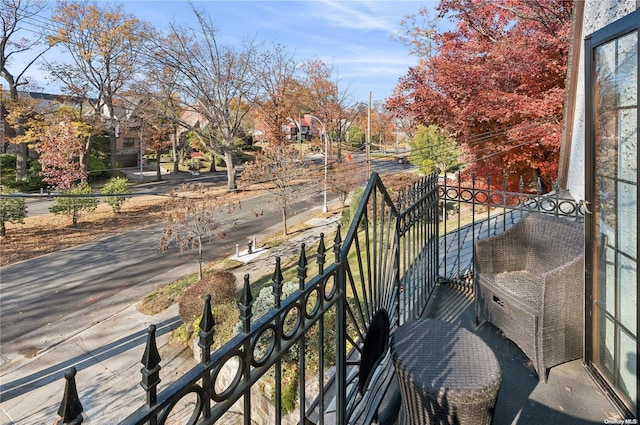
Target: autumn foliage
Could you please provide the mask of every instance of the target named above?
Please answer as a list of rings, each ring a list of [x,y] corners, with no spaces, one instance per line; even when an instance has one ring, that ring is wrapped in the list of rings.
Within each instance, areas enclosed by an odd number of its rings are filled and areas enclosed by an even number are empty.
[[[42,167],[42,173],[44,177],[44,181],[54,188],[62,190],[69,190],[75,187],[78,183],[86,178],[88,174],[84,169],[79,159],[84,150],[84,142],[79,135],[77,130],[69,119],[65,119],[57,123],[51,125],[45,132],[41,140],[36,149],[40,155],[39,161]]]
[[[441,32],[418,23],[419,18],[427,18],[426,9],[404,22],[405,34],[403,40],[421,60],[399,82],[387,105],[399,117],[412,117],[416,124],[437,125],[459,135],[458,139],[472,156],[466,170],[491,175],[501,182],[503,173],[521,174],[529,182],[539,175],[547,189],[557,176],[570,29],[571,2],[559,0],[507,0],[496,2],[481,0],[442,0],[438,8],[438,18],[450,20],[455,26],[453,30]]]

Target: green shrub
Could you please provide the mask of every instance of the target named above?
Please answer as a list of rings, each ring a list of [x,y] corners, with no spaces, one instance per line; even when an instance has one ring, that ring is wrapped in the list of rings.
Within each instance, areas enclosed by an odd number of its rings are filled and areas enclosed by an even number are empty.
[[[256,321],[266,314],[269,310],[275,306],[273,291],[273,287],[269,285],[261,289],[257,298],[254,300],[252,308],[252,322]],[[281,299],[284,300],[298,289],[299,285],[295,282],[284,282],[282,288],[282,295]]]
[[[128,195],[130,192],[127,179],[123,177],[113,177],[102,187],[101,193],[107,195]],[[120,213],[122,206],[130,196],[105,196],[105,202],[112,207],[113,212],[117,214]]]
[[[189,346],[190,338],[191,340],[190,335],[191,335],[187,330],[186,325],[182,324],[172,331],[172,336],[173,340],[179,343],[184,346]]]
[[[0,154],[0,169],[4,172],[6,171],[4,170],[9,170],[13,169],[15,172],[16,164],[16,155],[14,154]]]
[[[79,186],[69,191],[64,191],[63,194],[76,195],[88,195],[86,196],[75,196],[67,197],[65,196],[57,197],[50,211],[55,214],[63,214],[69,216],[72,220],[72,225],[77,227],[78,220],[82,212],[90,212],[95,211],[99,203],[99,198],[92,196],[92,189],[87,185]]]
[[[235,300],[219,304],[212,305],[212,314],[214,318],[214,341],[212,347],[212,351],[216,350],[226,343],[237,334],[237,325],[239,314],[239,310]],[[185,331],[188,335],[188,339],[199,337],[199,327],[201,319],[201,314],[193,322],[191,328],[193,332],[188,332],[185,325]]]
[[[40,164],[37,160],[27,159],[27,168],[25,176],[20,180],[16,180],[16,154],[0,154],[0,181],[5,188],[23,192],[35,191],[46,187],[42,179],[41,172],[41,168]]]
[[[5,223],[23,223],[27,211],[25,201],[23,198],[0,198],[0,236],[4,237],[6,234],[6,228]],[[1,193],[8,193],[10,192],[2,191]]]
[[[221,271],[207,275],[187,288],[181,297],[178,305],[180,318],[187,327],[187,331],[193,332],[192,323],[203,314],[204,298],[209,293],[212,298],[212,304],[216,305],[235,301],[236,297],[236,288],[235,277],[232,272],[225,271]],[[236,315],[233,320],[238,320]]]
[[[281,415],[285,415],[294,411],[296,402],[298,395],[298,391],[299,377],[297,365],[291,364],[283,370],[282,378],[281,399]],[[275,405],[275,388],[273,388],[271,396],[271,400]]]
[[[350,209],[344,209],[341,214],[341,228],[345,230],[345,231],[348,230],[349,226],[351,222],[351,214]]]
[[[356,217],[356,213],[363,196],[364,192],[364,188],[359,187],[354,190],[350,202],[348,211],[349,215],[349,220],[347,225],[348,226],[344,228],[344,232],[347,232],[349,227],[351,223]],[[359,227],[362,231],[365,225],[365,221],[363,219],[360,223]]]
[[[90,155],[88,165],[89,174],[88,181],[94,181],[101,180],[109,177],[110,173],[110,166],[106,164],[104,160],[94,155]]]
[[[41,164],[36,160],[29,160],[26,174],[21,183],[21,191],[33,191],[41,189],[46,187],[46,184],[43,180]]]

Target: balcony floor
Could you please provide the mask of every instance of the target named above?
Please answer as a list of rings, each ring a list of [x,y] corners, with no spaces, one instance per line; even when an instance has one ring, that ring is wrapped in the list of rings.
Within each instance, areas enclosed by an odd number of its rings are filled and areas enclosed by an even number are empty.
[[[501,335],[500,331],[488,322],[475,329],[474,322],[475,310],[473,296],[444,285],[436,287],[423,317],[434,318],[447,321],[470,330],[481,337],[494,351],[502,368],[503,379],[497,400],[493,425],[526,424],[602,424],[607,419],[614,418],[621,419],[620,415],[603,393],[589,376],[580,359],[551,368],[547,384],[540,382],[530,362],[515,344]]]

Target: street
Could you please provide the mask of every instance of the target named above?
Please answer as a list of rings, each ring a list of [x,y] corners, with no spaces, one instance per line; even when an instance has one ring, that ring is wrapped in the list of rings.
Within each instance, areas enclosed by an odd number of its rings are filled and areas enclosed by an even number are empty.
[[[158,253],[158,242],[163,225],[158,224],[68,249],[2,268],[2,296],[0,302],[0,344],[2,348],[3,363],[12,360],[4,357],[15,350],[22,352],[34,352],[76,333],[135,303],[158,286],[154,282],[166,282],[197,271],[196,253],[186,251],[181,254],[174,246],[167,252]],[[205,263],[221,259],[234,253],[236,244],[245,245],[250,238],[281,222],[281,213],[277,205],[270,201],[268,194],[244,200],[242,208],[233,212],[227,222],[237,221],[238,225],[224,240],[214,240],[205,245]],[[316,196],[300,197],[290,210],[292,215],[321,205],[321,198],[316,191],[308,191]],[[263,215],[256,219],[256,211],[261,211]]]
[[[198,266],[195,252],[180,252],[174,247],[160,254],[157,247],[163,224],[157,224],[1,268],[2,296],[0,300],[0,344],[2,348],[0,366],[12,362],[17,354],[32,355],[101,321],[113,314],[125,309],[165,283],[195,272]],[[233,255],[237,243],[244,248],[248,240],[254,236],[280,231],[281,210],[266,194],[243,200],[242,208],[232,212],[228,219],[229,223],[236,222],[237,226],[222,239],[206,243],[204,259],[207,263]],[[319,213],[322,203],[322,191],[313,183],[300,190],[288,213],[290,217],[316,208]],[[393,161],[372,161],[372,169],[382,173],[407,169]],[[135,191],[159,191],[159,186],[166,190],[179,182],[164,182],[137,186]],[[225,184],[223,175],[218,184]]]

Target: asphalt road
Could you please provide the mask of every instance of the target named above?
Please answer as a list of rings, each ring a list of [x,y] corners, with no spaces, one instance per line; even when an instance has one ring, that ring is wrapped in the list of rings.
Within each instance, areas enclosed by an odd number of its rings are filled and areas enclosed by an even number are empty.
[[[0,344],[4,350],[13,348],[24,352],[41,349],[82,330],[129,306],[163,283],[197,271],[196,253],[187,251],[180,253],[175,247],[166,252],[158,252],[158,243],[161,233],[161,224],[147,227],[1,268],[2,296],[0,300]],[[237,224],[225,239],[208,242],[205,248],[205,263],[224,258],[234,253],[236,243],[245,248],[248,239],[281,222],[281,213],[277,205],[270,200],[269,194],[243,200],[241,210],[234,211],[226,220],[230,229],[234,220]],[[297,198],[290,211],[291,216],[315,207],[320,209],[322,198],[317,189],[309,188],[298,191],[310,195]]]
[[[162,225],[153,225],[122,234],[4,267],[0,271],[2,294],[0,298],[0,343],[4,357],[10,352],[21,352],[24,356],[50,346],[83,330],[128,307],[153,290],[167,282],[197,271],[196,252],[179,252],[175,247],[163,253],[157,252]],[[236,222],[236,226],[224,239],[208,242],[205,248],[205,262],[211,262],[233,254],[237,243],[244,249],[248,240],[281,222],[281,212],[268,194],[243,200],[241,209],[233,211],[227,219],[228,223]],[[289,212],[290,217],[315,208],[319,211],[322,203],[322,192],[315,183],[300,188]],[[406,170],[407,166],[391,161],[372,161],[372,170],[382,173]],[[168,181],[137,186],[136,191],[169,191],[172,185],[180,183]],[[3,357],[0,365],[11,360]]]
[[[196,182],[204,184],[217,184],[221,185],[226,184],[226,173],[220,172],[196,177],[187,175],[182,178],[168,177],[159,182],[142,183],[135,185],[130,188],[132,194],[136,195],[153,194],[165,194],[182,184],[189,182]],[[33,217],[50,213],[50,208],[53,204],[54,198],[45,194],[35,194],[31,197],[27,197],[25,200],[27,208],[27,217]]]
[[[222,185],[226,184],[226,172],[219,172],[198,176],[191,176],[187,175],[182,178],[178,179],[171,175],[160,182],[154,182],[138,184],[131,187],[131,193],[136,194],[162,194],[167,193],[182,184],[188,182],[196,182],[204,184],[213,184]],[[53,197],[46,196],[46,194],[36,194],[32,197],[29,197],[25,200],[27,208],[27,217],[33,217],[49,213],[54,200]],[[410,165],[404,164],[399,164],[395,161],[391,160],[382,160],[373,158],[371,162],[371,169],[381,174],[392,172],[404,171],[410,167]],[[362,167],[366,166],[366,159],[364,153],[353,153],[353,164]],[[320,167],[323,165],[323,157],[321,154],[313,155],[314,162]],[[406,154],[401,151],[400,155]]]

